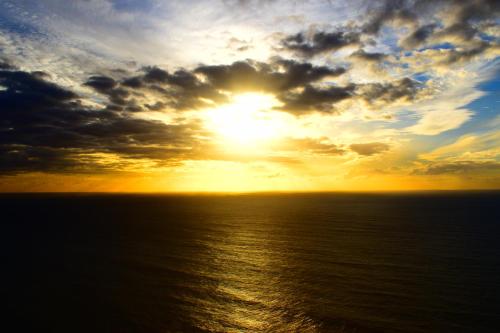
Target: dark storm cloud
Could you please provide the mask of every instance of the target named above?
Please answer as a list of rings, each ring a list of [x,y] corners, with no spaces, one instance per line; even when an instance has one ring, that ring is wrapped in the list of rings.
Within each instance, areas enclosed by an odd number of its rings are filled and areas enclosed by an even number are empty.
[[[405,48],[408,49],[412,49],[420,46],[430,37],[437,27],[437,24],[427,24],[429,25],[424,25],[418,28],[411,33],[399,43]]]
[[[376,62],[374,63],[380,62],[387,58],[387,55],[383,53],[373,52],[374,53],[367,52],[362,49],[360,49],[350,55],[349,57],[358,60],[369,62]]]
[[[216,102],[222,92],[259,91],[273,93],[283,103],[282,110],[298,114],[315,111],[326,112],[335,112],[334,103],[357,96],[356,85],[341,86],[317,85],[318,81],[343,74],[346,69],[316,66],[291,60],[275,59],[269,64],[249,61],[217,66],[200,66],[192,71],[182,69],[171,73],[155,67],[145,68],[142,74],[118,80],[104,75],[93,75],[82,84],[109,98],[109,103],[97,108],[87,106],[76,93],[48,81],[51,76],[42,72],[25,72],[5,66],[0,73],[0,173],[13,173],[39,171],[44,172],[106,172],[126,169],[126,164],[135,159],[145,159],[157,165],[180,163],[183,159],[217,158],[204,138],[210,137],[197,122],[184,122],[168,125],[163,122],[136,118],[129,111],[160,110],[167,105],[180,110],[199,105],[200,98],[209,98]],[[345,152],[342,148],[327,142],[302,140],[293,142],[297,150],[304,150],[315,154],[338,155]],[[153,90],[162,96],[162,100],[142,105],[129,96],[145,93]],[[386,95],[394,97],[400,95],[401,86],[391,93],[391,87],[384,86],[371,93],[371,98],[387,99]],[[105,163],[99,153],[115,156]],[[400,85],[406,87],[404,81]]]
[[[437,24],[431,24],[423,25],[419,27],[409,35],[402,45],[409,47],[419,46],[425,41],[429,39],[440,41],[458,40],[462,43],[466,43],[475,39],[482,40],[480,27],[485,23],[493,23],[499,18],[500,12],[500,2],[488,0],[474,0],[470,1],[444,0],[434,2],[427,0],[421,0],[416,2],[415,7],[423,7],[432,8],[443,18],[449,23],[439,29]]]
[[[225,97],[209,85],[202,82],[191,72],[184,70],[179,70],[171,74],[167,71],[156,67],[144,67],[142,75],[138,75],[122,79],[118,81],[112,78],[104,76],[91,76],[84,85],[91,87],[98,92],[108,97],[111,103],[107,109],[137,112],[144,110],[144,108],[151,109],[151,104],[139,105],[137,101],[131,96],[136,95],[144,96],[140,91],[147,91],[159,94],[164,101],[160,102],[166,107],[182,110],[206,106],[207,104],[201,99],[203,98],[215,101],[222,101]],[[153,104],[159,106],[160,101]]]
[[[0,70],[0,85],[6,89],[1,91],[0,100],[0,108],[12,112],[21,112],[27,109],[32,109],[38,104],[48,107],[56,107],[65,102],[77,98],[76,94],[61,88],[54,84],[44,81],[39,73],[29,73],[15,70],[11,71],[7,70]]]
[[[60,172],[69,171],[77,164],[71,158],[67,151],[48,147],[34,147],[22,145],[8,145],[0,144],[0,174],[19,173],[19,172],[56,171]]]
[[[302,63],[291,60],[287,60],[279,59],[271,64],[247,61],[243,62],[236,62],[230,65],[208,66],[201,66],[194,71],[204,75],[215,89],[220,89],[232,91],[252,91],[281,92],[308,84],[329,77],[334,77],[343,74],[346,70],[343,68],[331,68],[324,66],[314,66],[309,63]]]
[[[387,0],[379,2],[372,2],[375,4],[368,12],[369,17],[367,21],[363,26],[363,32],[371,34],[375,34],[379,33],[382,27],[388,24],[392,24],[398,22],[405,24],[417,25],[421,21],[432,18],[437,14],[441,17],[446,17],[450,23],[450,30],[459,31],[466,31],[479,21],[491,19],[498,15],[500,10],[500,5],[498,1],[494,0],[471,0],[467,1],[461,0]],[[418,27],[412,34],[420,30],[420,35],[417,39],[424,37],[431,29],[431,25],[428,24]],[[428,26],[424,29],[420,29],[426,26]]]
[[[119,83],[113,80],[93,77],[86,84],[111,97],[113,92],[126,86],[136,92],[146,90],[160,95],[160,99],[143,105],[131,105],[131,100],[127,100],[127,105],[116,103],[110,97],[111,105],[107,107],[125,106],[119,110],[127,110],[135,106],[140,110],[158,110],[168,108],[180,111],[208,107],[212,103],[219,104],[228,102],[227,93],[261,92],[273,94],[282,104],[278,109],[295,114],[302,114],[310,112],[336,112],[335,103],[351,98],[362,98],[370,102],[381,101],[385,103],[391,103],[400,99],[413,100],[424,85],[408,78],[386,83],[352,84],[341,86],[332,84],[332,79],[345,73],[347,69],[340,67],[316,66],[306,62],[276,58],[268,63],[247,60],[225,65],[201,65],[192,70],[181,69],[172,73],[156,67],[143,68],[144,74],[123,79]],[[374,63],[381,62],[388,56],[381,53],[370,53],[359,49],[350,56],[361,61]],[[330,81],[327,85],[323,80]]]
[[[266,91],[271,89],[272,83],[267,80],[269,74],[271,70],[267,64],[255,63],[244,61],[241,61],[228,65],[201,66],[195,69],[195,72],[204,75],[212,86],[216,89],[221,89],[231,91]]]
[[[399,41],[400,46],[406,49],[412,49],[423,46],[429,42],[438,43],[458,40],[462,43],[482,41],[486,42],[482,28],[485,24],[495,25],[500,16],[500,1],[488,0],[474,0],[468,1],[454,0],[386,0],[370,2],[366,21],[359,23],[350,23],[345,26],[336,28],[334,32],[318,31],[312,33],[300,32],[286,37],[281,40],[282,49],[294,52],[305,57],[310,57],[329,52],[334,52],[346,46],[362,45],[368,41],[371,36],[378,35],[383,27],[387,25],[410,28],[410,32]],[[365,60],[378,60],[360,52],[352,56],[365,57]],[[485,49],[476,48],[477,52]]]
[[[424,87],[422,83],[408,78],[402,79],[387,83],[374,83],[359,85],[358,88],[358,95],[367,101],[370,102],[382,101],[388,103],[395,102],[402,99],[405,100],[411,100],[415,99],[417,95]]]
[[[294,52],[307,57],[310,57],[327,52],[333,52],[338,50],[347,46],[356,45],[360,44],[360,37],[358,33],[353,31],[346,31],[324,32],[320,31],[312,34],[312,36],[308,36],[304,33],[299,33],[289,36],[282,40],[282,45],[284,49]]]
[[[469,1],[453,0],[418,0],[413,2],[407,1],[411,11],[419,14],[420,25],[416,25],[416,28],[399,42],[402,47],[409,50],[421,47],[426,47],[445,42],[449,43],[452,47],[446,50],[446,57],[436,65],[445,66],[472,60],[475,56],[481,56],[489,50],[498,47],[498,39],[494,36],[488,36],[484,27],[490,25],[496,25],[500,16],[500,2],[492,0],[473,0]]]
[[[413,100],[419,92],[424,88],[423,84],[408,78],[382,83],[335,85],[332,80],[348,71],[342,67],[315,66],[311,63],[279,58],[274,58],[269,63],[247,60],[225,65],[201,65],[191,70],[181,69],[171,72],[155,67],[142,68],[142,74],[118,80],[102,76],[92,76],[84,84],[109,97],[110,104],[106,108],[113,111],[129,111],[138,112],[144,110],[158,111],[165,109],[181,111],[205,108],[229,102],[228,94],[251,92],[272,93],[282,104],[278,109],[295,114],[302,114],[312,112],[339,112],[335,107],[336,103],[351,98],[361,98],[371,102],[383,102],[387,104],[401,100]],[[388,55],[381,53],[371,53],[360,49],[349,56],[352,60],[377,64],[387,59]],[[142,103],[131,97],[135,95],[148,94],[154,98]]]
[[[76,93],[50,82],[50,75],[43,72],[24,72],[7,65],[0,69],[0,173],[14,173],[35,171],[58,172],[88,172],[111,171],[125,168],[125,164],[137,159],[145,159],[157,165],[180,162],[185,159],[216,158],[204,137],[209,137],[199,123],[186,121],[170,125],[157,121],[136,118],[130,112],[167,109],[182,110],[207,106],[207,99],[217,104],[227,102],[226,93],[254,91],[274,94],[282,103],[281,110],[297,114],[312,112],[337,112],[334,104],[347,99],[360,97],[370,100],[380,99],[387,102],[414,95],[417,88],[413,81],[407,79],[386,84],[355,85],[339,86],[320,82],[342,75],[347,69],[313,65],[310,63],[277,58],[268,63],[249,61],[242,61],[227,65],[208,66],[201,65],[192,70],[180,69],[172,73],[156,67],[143,68],[141,73],[128,77],[115,78],[103,75],[91,75],[83,85],[108,98],[101,108],[88,107]],[[299,149],[318,154],[336,155],[344,153],[343,149],[327,142],[297,141],[293,143]],[[358,52],[361,57],[382,59],[383,55]],[[99,154],[105,153],[115,157],[104,163]],[[147,102],[141,98],[147,96]]]
[[[12,70],[0,70],[0,86],[5,87],[0,92],[0,172],[5,173],[36,171],[64,172],[69,170],[84,172],[87,167],[94,171],[102,168],[101,164],[86,166],[89,162],[96,163],[89,154],[104,153],[112,153],[124,158],[146,158],[160,162],[178,159],[187,155],[194,142],[193,136],[200,134],[199,124],[186,124],[168,125],[158,121],[133,118],[126,113],[115,112],[108,109],[94,109],[84,106],[79,100],[77,94],[47,81],[38,74]],[[92,77],[86,84],[106,94],[117,86],[110,78]]]
[[[403,100],[409,101],[416,99],[417,95],[425,88],[424,84],[408,78],[382,83],[358,84],[349,84],[345,86],[315,85],[314,83],[327,76],[334,76],[343,73],[344,69],[332,70],[325,67],[313,67],[309,64],[301,64],[289,61],[283,62],[287,71],[280,73],[272,73],[263,77],[252,78],[252,72],[245,73],[248,86],[244,89],[263,89],[274,93],[283,104],[279,109],[296,114],[301,114],[315,111],[336,113],[335,104],[341,101],[352,98],[361,98],[370,102],[381,102],[388,104]],[[385,58],[385,54],[369,53],[359,53],[368,61],[378,62]],[[219,89],[231,89],[230,80],[220,79],[220,85],[215,85]],[[245,78],[241,79],[245,82]]]
[[[457,0],[440,0],[392,1],[388,1],[379,14],[374,16],[367,26],[379,27],[376,29],[367,30],[375,33],[379,31],[381,26],[387,23],[395,17],[401,17],[401,13],[407,13],[402,16],[407,17],[407,21],[414,23],[415,29],[400,42],[402,46],[409,49],[421,46],[428,40],[445,41],[456,39],[466,42],[477,38],[482,39],[480,26],[484,23],[493,23],[499,18],[500,12],[500,2],[495,0],[473,0],[469,1]],[[434,22],[430,23],[421,23],[430,18],[441,21],[440,25]]]
[[[88,80],[84,85],[91,87],[101,94],[108,96],[109,100],[114,104],[119,106],[123,106],[127,104],[127,100],[131,93],[128,90],[121,87],[118,87],[118,83],[112,78],[104,76],[91,76]]]
[[[140,90],[147,91],[160,95],[161,100],[154,103],[143,106],[151,111],[152,107],[158,109],[160,105],[178,110],[183,110],[204,107],[208,105],[206,100],[211,100],[215,102],[222,102],[227,98],[218,91],[211,85],[201,81],[194,72],[181,69],[172,73],[157,67],[143,67],[143,74],[124,79],[120,82],[121,86],[128,89],[132,89],[136,92]]]
[[[443,29],[438,31],[433,37],[439,38],[443,40],[449,40],[453,38],[457,38],[457,39],[465,41],[469,41],[473,39],[477,35],[479,31],[477,29],[466,22],[460,22],[451,25]]]
[[[136,76],[137,77],[131,77],[124,80],[123,80],[121,84],[125,87],[134,88],[141,88],[143,85],[141,78]]]
[[[487,50],[493,47],[499,47],[483,41],[478,43],[470,48],[466,49],[452,49],[447,51],[447,56],[441,63],[445,65],[450,65],[456,63],[469,61],[473,58],[482,54]]]
[[[268,63],[247,60],[239,61],[226,65],[201,65],[192,70],[180,69],[172,73],[157,67],[147,67],[142,69],[143,74],[117,80],[102,76],[93,76],[88,79],[85,85],[108,97],[111,103],[107,108],[111,110],[130,110],[134,107],[138,109],[159,110],[163,107],[181,111],[211,106],[210,102],[218,104],[228,102],[227,93],[260,92],[275,94],[278,99],[290,100],[291,90],[298,88],[307,88],[305,97],[312,92],[310,84],[318,82],[324,79],[334,78],[345,73],[347,69],[340,67],[315,66],[310,63],[277,58]],[[134,94],[147,91],[152,93],[160,99],[143,105],[134,104],[135,100],[130,98],[132,90]],[[333,99],[333,94],[339,92],[331,90],[332,102],[342,99],[337,96]],[[319,91],[319,98],[328,93]],[[314,110],[314,106],[307,106],[307,110]]]
[[[363,25],[362,30],[364,33],[371,34],[377,34],[383,26],[389,23],[397,21],[405,23],[413,23],[417,21],[417,16],[413,10],[413,1],[401,0],[387,0],[382,2],[382,5],[374,9],[370,10],[370,16],[367,22]],[[380,5],[378,1],[377,5]]]
[[[496,172],[500,171],[500,163],[495,161],[459,161],[455,162],[451,162],[437,163],[427,166],[426,168],[415,171],[414,174],[423,175],[431,175],[454,174],[484,173],[487,172]]]
[[[458,4],[462,6],[459,11],[458,15],[458,19],[464,21],[474,20],[481,19],[490,18],[494,16],[499,14],[500,8],[500,3],[496,0],[482,0],[464,1],[454,0],[453,3]]]
[[[90,86],[91,87],[100,92],[105,93],[106,93],[111,90],[117,86],[117,82],[113,79],[109,77],[103,76],[91,76],[88,80],[84,85]]]
[[[13,66],[6,60],[0,58],[0,70],[13,69]]]
[[[280,90],[286,90],[294,88],[318,81],[327,78],[337,77],[345,73],[346,69],[341,67],[333,68],[322,66],[315,66],[309,63],[301,63],[291,60],[278,60],[276,64],[283,68],[284,72],[275,75]]]
[[[384,143],[378,142],[374,142],[370,143],[354,144],[350,145],[350,149],[360,155],[369,156],[376,154],[378,154],[388,150],[390,147],[389,145]]]
[[[497,19],[500,13],[500,3],[495,0],[481,0],[461,1],[456,0],[452,1],[448,1],[450,9],[454,14],[452,24],[449,26],[449,30],[457,32],[460,34],[465,32],[465,36],[470,36],[468,31],[474,28],[476,23],[486,20]]]
[[[280,96],[280,98],[284,103],[282,109],[301,114],[300,113],[313,111],[326,112],[335,112],[334,104],[348,98],[352,97],[354,94],[355,86],[353,85],[341,87],[317,88],[308,84],[301,92],[288,92]]]
[[[185,89],[196,89],[203,85],[199,80],[194,74],[195,73],[182,69],[178,70],[171,74],[167,71],[156,67],[148,67],[144,68],[145,75],[142,78],[142,80],[147,83],[152,83],[168,85]]]
[[[324,66],[315,66],[309,63],[304,63],[291,60],[278,59],[269,64],[249,61],[241,62],[236,62],[230,65],[208,66],[199,66],[194,72],[204,75],[214,90],[225,90],[234,92],[255,91],[273,93],[284,103],[282,110],[291,112],[324,111],[331,108],[331,104],[348,97],[349,91],[343,88],[319,89],[312,87],[311,84],[326,78],[332,78],[343,74],[347,70],[343,68],[332,68]],[[292,92],[296,88],[301,88],[302,92]]]

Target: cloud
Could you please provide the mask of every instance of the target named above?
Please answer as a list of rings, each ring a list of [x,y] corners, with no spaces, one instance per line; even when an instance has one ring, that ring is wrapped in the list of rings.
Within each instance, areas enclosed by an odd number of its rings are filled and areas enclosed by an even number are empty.
[[[351,31],[342,31],[328,32],[318,31],[309,36],[301,32],[294,35],[289,36],[282,40],[282,45],[284,49],[294,52],[307,57],[311,57],[328,52],[333,52],[348,46],[359,45],[360,43],[360,37],[358,33]]]
[[[284,104],[281,109],[290,111],[298,114],[316,111],[330,113],[335,112],[334,104],[352,97],[354,92],[355,86],[321,88],[317,88],[307,84],[301,92],[291,92],[280,95],[280,99]]]
[[[422,46],[428,39],[437,28],[437,24],[428,24],[419,27],[402,40],[400,43],[401,46],[406,49],[413,49]]]
[[[172,73],[156,68],[145,68],[143,74],[129,78],[116,79],[102,75],[92,75],[83,84],[100,94],[108,97],[108,102],[101,107],[91,106],[84,102],[84,97],[49,81],[46,73],[22,71],[8,68],[0,71],[0,126],[1,173],[49,172],[60,173],[112,172],[129,170],[141,163],[148,163],[150,168],[179,163],[184,160],[215,159],[224,158],[205,140],[211,136],[194,120],[177,121],[172,124],[135,117],[124,108],[132,103],[127,97],[132,94],[130,85],[139,87],[139,91],[160,87],[163,93],[171,99],[179,96],[185,90],[187,94],[203,85],[211,93],[224,87],[232,89],[226,78],[214,75],[212,71],[204,72],[180,70]],[[318,67],[307,64],[281,60],[274,65],[279,64],[280,72],[269,68],[257,70],[252,67],[257,81],[263,76],[274,80],[267,88],[278,92],[297,87],[305,82],[314,81],[329,75],[339,75],[336,70]],[[344,97],[343,89],[334,87],[320,90],[308,85],[293,101],[307,108],[319,107],[314,103],[307,105],[308,100],[317,103],[332,103]],[[286,151],[307,151],[313,154],[340,155],[344,150],[329,142],[310,139],[293,139],[279,149]],[[239,69],[234,74],[232,70],[240,65],[225,67],[223,75],[240,75]],[[267,161],[279,157],[289,162],[289,156],[261,156],[260,160]],[[209,81],[198,79],[197,74],[203,74]],[[116,93],[123,89],[127,94]],[[155,108],[155,104],[149,105],[149,109]],[[228,156],[233,160],[238,157]]]
[[[443,14],[444,20],[449,22],[444,28],[436,33],[436,37],[448,40],[453,39],[460,41],[469,41],[479,35],[478,23],[497,19],[500,12],[500,6],[498,1],[490,0],[476,0],[474,1],[448,1]]]
[[[387,151],[391,147],[387,144],[379,142],[370,142],[372,143],[352,144],[350,145],[350,149],[360,155],[369,156],[376,154],[378,154]]]
[[[382,61],[386,59],[387,58],[387,54],[382,53],[378,52],[367,52],[363,49],[359,49],[351,54],[349,58],[366,62],[373,62],[377,63]]]
[[[254,92],[273,96],[280,104],[271,113],[294,119],[288,134],[306,138],[289,140],[276,148],[281,155],[272,158],[297,162],[296,154],[320,157],[340,156],[362,160],[349,151],[366,156],[382,153],[390,148],[385,142],[394,139],[423,140],[406,134],[435,135],[458,128],[471,119],[479,119],[483,111],[464,109],[482,94],[476,86],[491,77],[483,73],[498,64],[494,60],[498,55],[498,1],[478,0],[395,0],[362,2],[299,2],[292,5],[285,2],[267,2],[263,10],[257,0],[245,5],[202,2],[156,2],[153,7],[115,6],[107,0],[83,1],[76,3],[55,0],[47,3],[36,19],[26,1],[11,4],[16,10],[4,11],[12,19],[0,26],[0,150],[1,172],[49,171],[53,172],[125,170],[135,163],[144,162],[153,167],[198,159],[236,159],[216,151],[200,120],[203,110],[229,103],[235,94]],[[493,149],[463,156],[458,149],[447,151],[447,159],[428,161],[429,170],[446,169],[459,162],[464,170],[469,162],[490,162],[474,159],[479,153],[493,160]],[[405,159],[424,158],[420,151]],[[247,156],[239,158],[246,161],[257,157]],[[464,134],[457,130],[449,136]],[[276,12],[290,18],[276,17]],[[330,138],[307,138],[318,135]],[[270,156],[259,156],[264,162]]]
[[[117,86],[117,82],[113,79],[109,77],[103,76],[91,76],[88,80],[84,85],[90,86],[91,87],[98,91],[106,94],[111,90]]]
[[[448,51],[445,58],[441,60],[440,64],[449,65],[456,63],[463,63],[469,61],[475,57],[480,55],[493,48],[498,50],[498,48],[490,43],[481,41],[481,42],[476,43],[470,47],[466,49],[452,49]]]
[[[472,112],[465,109],[459,109],[455,110],[438,110],[427,112],[423,115],[415,125],[406,128],[405,130],[412,133],[422,135],[436,135],[446,131],[458,128],[464,123],[470,119]]]
[[[424,89],[424,85],[416,81],[409,78],[404,78],[402,79],[384,83],[372,83],[360,85],[358,87],[358,93],[365,101],[372,103],[378,101],[388,103],[393,103],[397,101],[411,101],[417,98],[418,94]]]
[[[331,104],[348,97],[352,88],[336,88],[322,89],[311,87],[312,84],[337,77],[345,73],[346,69],[342,67],[314,66],[310,63],[276,58],[267,63],[248,60],[235,62],[228,65],[201,65],[191,70],[180,69],[172,73],[155,66],[142,68],[142,74],[123,78],[119,80],[110,77],[99,75],[90,76],[84,85],[92,88],[97,92],[108,97],[111,104],[107,107],[116,110],[129,110],[133,111],[158,107],[167,107],[174,110],[187,110],[198,109],[228,102],[227,93],[232,94],[248,92],[259,92],[275,94],[284,104],[282,111],[299,112],[324,111],[327,103]],[[150,95],[148,101],[141,104],[139,92],[144,92]],[[301,88],[300,94],[294,91]],[[130,98],[134,93],[137,98]],[[158,99],[151,102],[152,97]]]
[[[14,70],[2,70],[0,73],[0,85],[5,88],[1,96],[1,107],[9,113],[20,112],[33,109],[38,105],[42,105],[46,108],[53,107],[57,107],[64,103],[77,97],[76,94],[44,80],[43,81],[44,74],[40,72],[27,73],[22,71]]]
[[[491,172],[496,173],[500,170],[500,162],[494,161],[458,161],[452,162],[437,163],[426,166],[425,168],[416,170],[413,174],[424,175],[431,175],[454,174],[471,174],[478,173],[483,174]]]
[[[479,134],[468,134],[460,137],[453,143],[438,147],[431,152],[420,154],[418,158],[430,161],[446,161],[467,160],[475,159],[476,160],[498,159],[500,156],[500,132],[489,131]]]
[[[363,26],[363,32],[370,34],[378,34],[383,26],[389,23],[395,23],[397,22],[405,24],[414,24],[417,20],[417,16],[413,9],[411,1],[397,0],[385,0],[387,1],[375,2],[378,7],[371,10],[370,9],[369,18]]]
[[[236,62],[230,65],[204,66],[197,67],[193,72],[203,74],[215,89],[221,89],[231,91],[254,91],[281,92],[306,85],[327,78],[331,78],[341,75],[347,71],[343,67],[333,68],[325,66],[315,66],[310,63],[304,62],[299,62],[292,60],[277,59],[269,63],[256,62],[252,61]]]
[[[118,83],[112,78],[104,76],[91,76],[83,85],[91,87],[101,94],[107,95],[109,99],[114,105],[118,106],[122,106],[127,104],[127,99],[130,94],[128,90],[118,87]]]
[[[489,174],[498,176],[500,165],[499,159],[500,155],[500,132],[493,130],[480,133],[463,135],[452,143],[440,146],[430,152],[418,155],[420,167],[414,170],[414,174],[425,175],[458,174],[466,175],[479,174],[484,176]]]
[[[393,55],[383,52],[367,51],[363,48],[359,48],[344,59],[350,62],[349,73],[352,78],[363,83],[370,82],[374,83],[380,81],[392,80],[390,73],[394,65],[398,62]]]
[[[0,59],[0,70],[13,69],[13,66],[6,60]]]
[[[247,40],[243,40],[233,37],[231,37],[228,42],[227,44],[227,48],[233,50],[240,52],[243,52],[248,50],[253,47],[252,46],[251,42],[245,41]]]
[[[282,151],[304,152],[308,152],[312,154],[321,155],[333,156],[338,155],[342,155],[345,153],[345,149],[344,149],[338,145],[331,143],[328,139],[324,137],[320,138],[311,138],[307,137],[305,138],[287,138],[281,141],[277,144],[273,146],[273,150]]]
[[[369,18],[363,26],[363,32],[370,34],[378,34],[383,26],[390,24],[413,26],[414,29],[407,38],[408,46],[413,45],[417,45],[430,37],[434,32],[448,38],[453,36],[458,37],[464,40],[469,40],[476,36],[479,32],[476,27],[481,22],[485,22],[495,19],[500,11],[500,6],[496,0],[477,0],[467,1],[445,0],[387,0],[375,2],[369,13]],[[439,25],[432,21],[440,21]],[[442,29],[435,29],[442,25]],[[420,25],[421,21],[425,23]]]
[[[196,141],[194,137],[202,133],[200,126],[192,122],[170,125],[158,121],[135,118],[126,114],[105,109],[97,109],[84,106],[78,95],[46,80],[46,76],[39,73],[32,73],[16,70],[0,70],[0,86],[5,87],[0,92],[0,172],[5,173],[13,173],[33,171],[65,172],[69,170],[82,172],[89,169],[94,172],[102,169],[102,165],[88,158],[97,154],[108,154],[117,159],[149,159],[161,164],[187,157]],[[116,86],[110,80],[95,77],[89,81],[94,88],[107,92]]]
[[[479,56],[498,49],[498,43],[497,36],[493,36],[484,27],[495,23],[500,13],[500,6],[497,1],[484,0],[464,1],[443,0],[437,1],[420,0],[413,2],[404,2],[412,13],[419,13],[419,24],[405,37],[399,40],[399,45],[408,50],[413,50],[420,47],[432,47],[441,43],[445,43],[449,46],[441,51],[441,60],[436,64],[443,67],[452,65],[456,63],[463,64]]]

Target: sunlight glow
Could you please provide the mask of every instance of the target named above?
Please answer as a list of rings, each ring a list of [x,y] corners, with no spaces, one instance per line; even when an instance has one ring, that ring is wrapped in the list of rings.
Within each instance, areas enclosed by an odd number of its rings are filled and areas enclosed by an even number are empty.
[[[213,109],[208,110],[206,115],[207,126],[221,137],[226,144],[245,146],[261,144],[280,136],[284,132],[285,123],[277,111],[271,111],[280,104],[274,96],[253,93],[232,96],[232,102]]]

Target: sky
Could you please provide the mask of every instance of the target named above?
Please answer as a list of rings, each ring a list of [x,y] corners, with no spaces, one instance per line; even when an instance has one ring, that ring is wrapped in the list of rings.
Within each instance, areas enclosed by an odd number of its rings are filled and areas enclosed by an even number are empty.
[[[302,1],[256,0],[171,1],[145,0],[0,0],[0,191],[131,192],[360,191],[439,190],[464,189],[500,189],[500,2],[493,0],[391,0],[369,1],[306,0]]]

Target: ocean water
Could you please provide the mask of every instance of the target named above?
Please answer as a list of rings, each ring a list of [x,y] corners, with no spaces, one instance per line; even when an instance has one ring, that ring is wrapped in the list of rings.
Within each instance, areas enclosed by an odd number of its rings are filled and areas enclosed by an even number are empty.
[[[500,192],[388,194],[282,194],[193,196],[141,195],[4,194],[0,196],[1,225],[0,248],[2,254],[0,286],[4,327],[14,325],[10,332],[306,332],[500,332]]]

